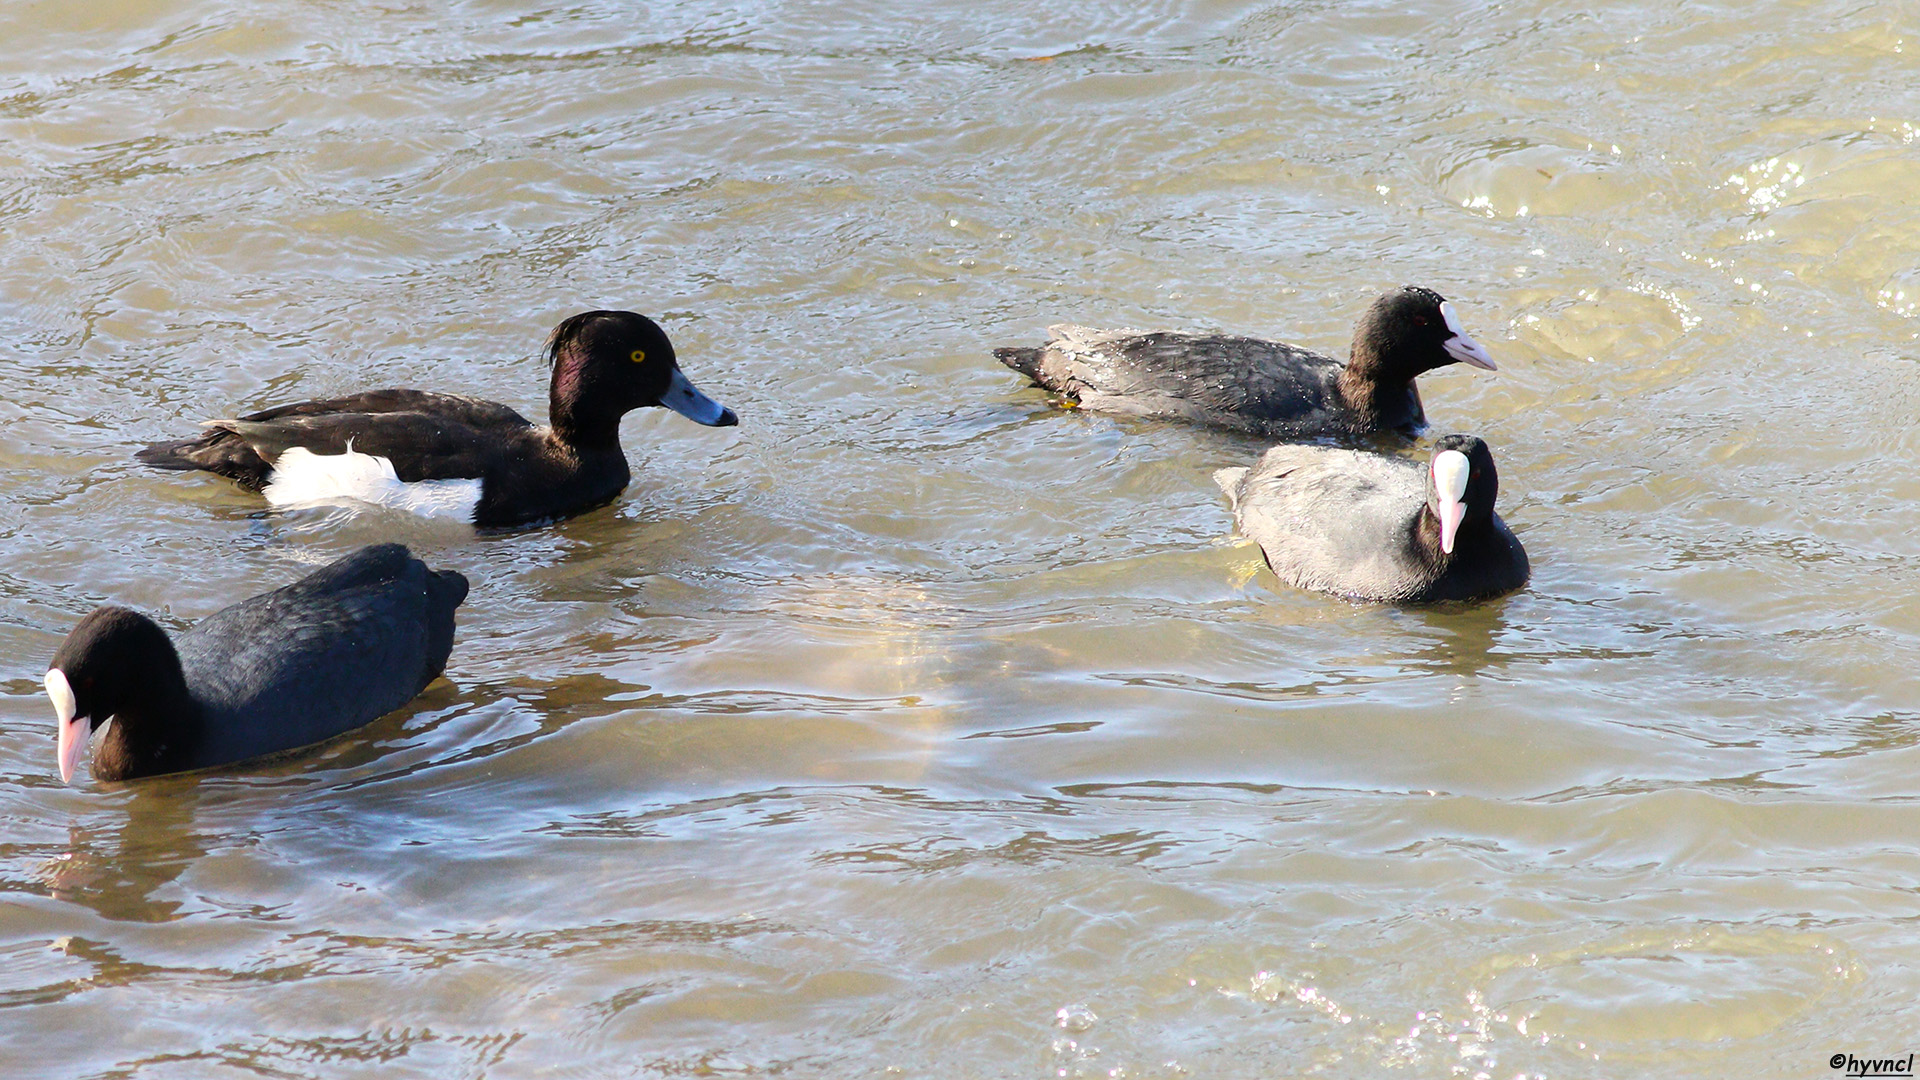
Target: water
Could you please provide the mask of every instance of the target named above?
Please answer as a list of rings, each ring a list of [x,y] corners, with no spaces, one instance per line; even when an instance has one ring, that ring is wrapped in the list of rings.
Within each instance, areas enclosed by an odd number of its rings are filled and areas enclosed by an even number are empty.
[[[11,4],[0,20],[0,817],[0,1054],[7,1077],[1268,1076],[1826,1077],[1831,1056],[1899,1057],[1920,1047],[1919,995],[1920,527],[1920,95],[1911,12],[1896,4],[1616,5],[1590,13],[1538,2],[777,3],[325,4]],[[1338,353],[1366,300],[1401,281],[1441,288],[1502,366],[1495,376],[1449,368],[1422,383],[1435,429],[1481,433],[1501,462],[1502,511],[1533,554],[1529,590],[1467,611],[1361,607],[1280,587],[1238,538],[1208,474],[1259,449],[1232,436],[1057,410],[989,358],[1058,321],[1274,334]],[[65,629],[99,601],[134,604],[178,627],[362,543],[394,537],[474,580],[447,680],[365,732],[273,768],[123,786],[58,783],[41,672]],[[614,506],[550,528],[492,536],[375,513],[266,513],[230,484],[136,468],[132,449],[240,409],[382,385],[472,392],[544,416],[540,340],[561,316],[599,305],[660,317],[694,380],[742,416],[723,432],[650,410],[623,429],[638,480]]]

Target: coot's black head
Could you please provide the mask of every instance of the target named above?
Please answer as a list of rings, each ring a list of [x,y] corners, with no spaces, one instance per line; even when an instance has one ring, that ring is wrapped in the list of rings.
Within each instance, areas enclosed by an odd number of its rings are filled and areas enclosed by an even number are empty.
[[[649,318],[632,312],[603,310],[582,313],[563,320],[551,334],[546,352],[553,370],[550,387],[552,420],[562,435],[587,441],[617,440],[618,421],[627,411],[644,406],[663,406],[706,426],[736,426],[736,415],[695,388],[681,372],[672,346],[663,330]]]
[[[1350,365],[1378,376],[1410,379],[1427,370],[1458,362],[1488,370],[1496,368],[1485,348],[1466,334],[1451,303],[1429,288],[1406,286],[1378,297],[1355,327]]]
[[[71,631],[56,652],[45,678],[45,688],[55,707],[58,720],[57,753],[62,782],[70,780],[95,728],[120,717],[122,731],[151,717],[180,713],[189,708],[179,659],[165,631],[147,617],[124,607],[103,606],[90,613]],[[94,774],[103,779],[118,779],[120,761],[111,765],[96,759]]]
[[[1430,462],[1428,505],[1440,525],[1440,547],[1443,554],[1452,554],[1456,536],[1464,522],[1486,522],[1492,517],[1498,492],[1498,475],[1490,450],[1481,439],[1468,435],[1451,434],[1436,441]]]

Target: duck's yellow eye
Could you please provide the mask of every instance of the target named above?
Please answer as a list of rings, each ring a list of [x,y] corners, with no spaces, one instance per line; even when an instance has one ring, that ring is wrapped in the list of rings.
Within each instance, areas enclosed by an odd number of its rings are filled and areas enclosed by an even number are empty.
[[[630,360],[635,363],[639,363],[644,362],[646,358],[646,354],[644,350],[636,349],[630,355]]]

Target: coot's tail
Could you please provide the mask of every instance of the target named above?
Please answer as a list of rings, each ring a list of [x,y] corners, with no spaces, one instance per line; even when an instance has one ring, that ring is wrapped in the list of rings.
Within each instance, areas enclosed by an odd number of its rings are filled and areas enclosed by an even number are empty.
[[[1039,368],[1042,352],[1042,348],[1024,347],[1003,347],[994,349],[994,356],[1006,366],[1036,381],[1039,379]]]
[[[434,571],[428,568],[427,583],[429,640],[427,661],[429,670],[421,685],[422,688],[443,672],[453,643],[455,610],[468,595],[469,583],[463,575],[453,570]]]
[[[426,646],[419,682],[412,692],[417,693],[443,672],[454,640],[456,610],[469,593],[469,582],[459,571],[431,569],[402,544],[392,542],[365,547],[305,577],[295,587],[333,596],[358,591],[380,595],[386,620],[394,624],[417,622],[425,630]]]
[[[1234,467],[1217,470],[1213,475],[1214,480],[1227,496],[1230,508],[1237,511],[1241,483],[1250,471],[1247,467]]]
[[[436,611],[443,608],[450,612],[461,604],[469,594],[469,582],[460,572],[452,570],[430,571],[428,591]]]

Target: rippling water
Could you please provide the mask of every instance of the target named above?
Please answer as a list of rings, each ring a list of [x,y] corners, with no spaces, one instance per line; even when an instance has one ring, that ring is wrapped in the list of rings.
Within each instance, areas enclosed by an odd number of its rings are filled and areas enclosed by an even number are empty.
[[[121,3],[0,7],[0,889],[0,1062],[7,1077],[672,1077],[1829,1076],[1828,1058],[1920,1051],[1920,609],[1912,599],[1920,550],[1920,35],[1896,3],[1616,4],[1589,13],[1540,2],[752,3]],[[1401,281],[1440,287],[1502,366],[1423,380],[1434,429],[1482,433],[1501,461],[1502,511],[1534,556],[1529,590],[1468,611],[1368,608],[1282,588],[1237,537],[1208,473],[1260,449],[1232,436],[1057,410],[988,356],[1058,320],[1273,334],[1339,353],[1365,301]],[[41,672],[65,629],[102,600],[139,605],[178,627],[364,542],[394,537],[474,580],[447,681],[368,730],[276,767],[127,786],[58,783]],[[660,316],[693,378],[743,418],[718,432],[649,410],[624,426],[638,480],[614,506],[550,528],[487,536],[370,511],[272,514],[226,483],[135,468],[133,448],[235,410],[395,383],[478,394],[544,416],[541,337],[563,315],[601,305]]]

